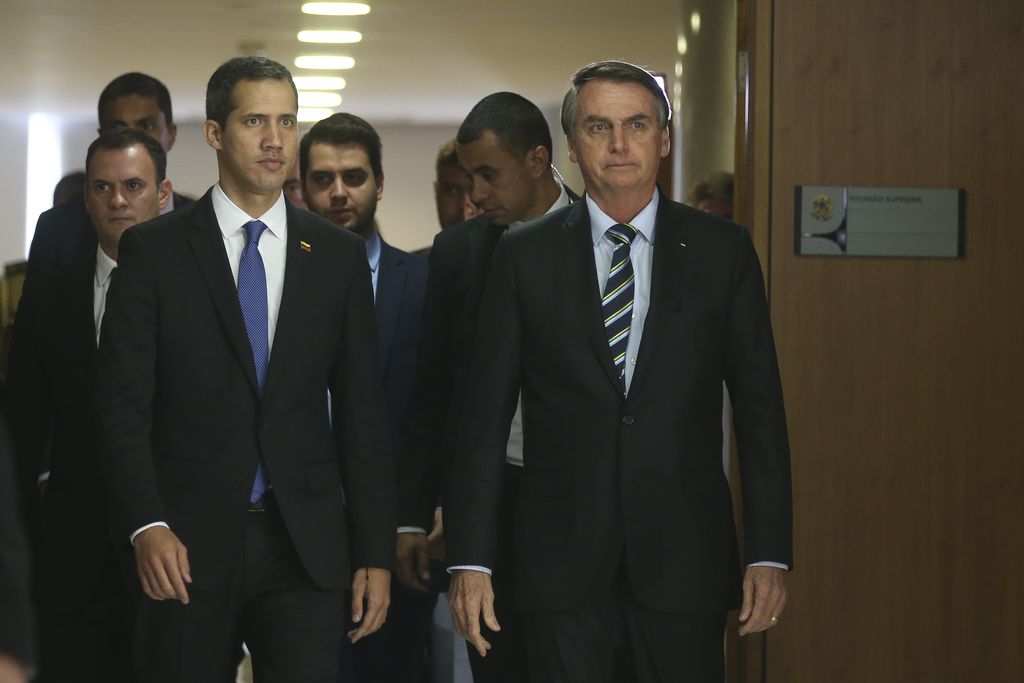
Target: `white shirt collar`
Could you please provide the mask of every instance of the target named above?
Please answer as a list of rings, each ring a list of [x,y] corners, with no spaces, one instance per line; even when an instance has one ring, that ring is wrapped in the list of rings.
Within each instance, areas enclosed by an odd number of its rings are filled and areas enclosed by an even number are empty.
[[[285,239],[287,228],[287,215],[283,193],[279,194],[277,201],[262,216],[252,217],[236,205],[224,192],[218,182],[214,187],[212,194],[212,201],[215,214],[222,233],[226,239],[243,229],[245,224],[255,219],[263,222],[267,227],[269,232],[279,239]]]
[[[379,266],[381,255],[381,239],[375,230],[370,238],[366,240],[366,249],[369,265],[371,272],[376,272]]]
[[[649,244],[653,244],[655,235],[655,223],[659,201],[659,193],[655,190],[651,201],[628,223],[642,234]],[[610,217],[602,211],[588,194],[585,199],[589,214],[592,233],[592,238],[595,248],[604,236],[607,230],[618,222]]]
[[[547,210],[544,215],[548,214],[565,207],[570,204],[570,200],[564,185],[560,184],[559,183],[560,193],[552,205]],[[511,223],[509,227],[514,227],[522,224],[528,221],[516,221]]]
[[[109,279],[113,271],[117,266],[116,261],[108,256],[99,244],[97,246],[96,264],[95,275],[95,282],[97,286],[103,286]]]

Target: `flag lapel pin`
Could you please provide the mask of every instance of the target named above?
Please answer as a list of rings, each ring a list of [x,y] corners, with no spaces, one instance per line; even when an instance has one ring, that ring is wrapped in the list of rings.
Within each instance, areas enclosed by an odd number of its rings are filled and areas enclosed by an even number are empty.
[[[311,251],[311,246],[308,242],[299,240],[301,241],[299,243],[301,251],[308,253],[312,252]]]

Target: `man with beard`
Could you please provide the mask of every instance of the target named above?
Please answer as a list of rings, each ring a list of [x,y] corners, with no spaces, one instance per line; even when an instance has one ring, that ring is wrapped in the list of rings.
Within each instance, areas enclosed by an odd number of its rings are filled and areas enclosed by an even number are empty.
[[[378,358],[393,443],[403,439],[415,374],[422,323],[423,300],[427,273],[427,259],[395,249],[382,240],[375,219],[376,208],[383,195],[382,144],[374,127],[359,117],[341,112],[315,124],[300,143],[300,164],[303,192],[309,209],[346,230],[354,232],[365,241],[375,299],[378,334]],[[425,662],[424,655],[431,611],[436,594],[428,594],[394,583],[391,588],[391,606],[388,621],[381,631],[354,647],[353,660],[357,680],[403,683],[419,682]]]

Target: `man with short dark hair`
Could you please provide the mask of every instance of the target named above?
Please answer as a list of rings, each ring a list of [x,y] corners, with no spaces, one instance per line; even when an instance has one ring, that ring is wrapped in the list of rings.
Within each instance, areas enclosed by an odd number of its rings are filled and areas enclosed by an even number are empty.
[[[338,642],[345,630],[345,589],[352,588],[353,642],[376,631],[385,619],[393,551],[395,471],[387,437],[377,356],[370,275],[362,240],[285,201],[281,188],[298,149],[296,88],[286,67],[263,57],[239,57],[226,62],[213,73],[207,87],[205,140],[217,153],[219,182],[193,206],[126,231],[120,240],[118,272],[109,292],[97,363],[97,403],[114,537],[132,545],[137,569],[136,675],[149,682],[231,680],[242,640],[250,649],[256,681],[334,681],[338,666]]]
[[[173,147],[177,130],[172,116],[171,101],[167,88],[158,80],[149,75],[133,72],[121,75],[109,83],[100,94],[98,105],[99,135],[118,128],[131,128],[143,131],[158,141],[166,153]],[[26,288],[37,272],[60,270],[91,254],[96,249],[96,233],[81,200],[75,199],[42,213],[39,217],[30,248]],[[173,193],[161,213],[190,204],[192,199]]]
[[[551,135],[543,115],[535,105],[517,93],[501,92],[484,97],[469,113],[457,133],[460,168],[472,179],[472,199],[483,214],[438,234],[431,251],[424,319],[424,335],[413,424],[413,443],[404,450],[400,518],[403,525],[398,540],[398,576],[406,585],[425,590],[429,574],[427,539],[424,530],[430,529],[439,495],[441,473],[449,463],[453,435],[466,416],[463,395],[475,342],[481,292],[488,276],[492,252],[500,237],[511,225],[529,221],[568,205],[576,197],[557,180],[551,164]],[[486,661],[470,650],[474,681],[528,681],[522,649],[522,633],[512,612],[514,590],[512,532],[514,509],[504,503],[514,501],[522,460],[521,428],[517,423],[504,441],[508,474],[502,497],[501,559],[494,569],[495,581],[506,587],[498,606],[504,618],[500,646]]]
[[[485,571],[499,566],[504,536],[497,502],[506,474],[504,440],[521,394],[525,444],[521,488],[516,501],[517,606],[522,615],[534,683],[723,682],[725,612],[740,606],[741,635],[774,626],[786,603],[785,572],[792,564],[791,499],[788,441],[780,380],[761,272],[749,235],[740,226],[663,198],[656,188],[658,166],[669,150],[669,101],[649,71],[621,62],[600,62],[578,70],[562,106],[562,127],[585,182],[586,200],[502,235],[482,303],[473,378],[445,501],[449,559],[454,571],[450,593],[457,627],[481,654],[496,655],[502,645],[481,629],[480,618],[492,632],[505,624],[492,605],[501,603],[503,589]],[[729,490],[721,462],[723,380],[732,396],[743,488],[746,577],[742,578]]]
[[[92,142],[86,156],[85,206],[96,228],[98,248],[67,268],[38,275],[23,297],[14,328],[10,371],[5,399],[19,464],[19,482],[36,549],[33,577],[40,632],[40,670],[43,681],[130,681],[130,593],[114,547],[110,541],[93,403],[96,345],[111,276],[116,266],[119,236],[131,226],[155,218],[170,199],[171,187],[165,176],[165,150],[150,135],[126,128],[109,131]],[[45,487],[37,491],[37,479],[44,468]]]
[[[300,142],[300,162],[303,191],[311,211],[360,236],[365,242],[373,286],[378,334],[378,353],[391,435],[397,444],[405,435],[421,334],[423,302],[427,272],[427,259],[398,250],[381,239],[375,217],[377,204],[383,197],[382,145],[376,130],[362,118],[348,113],[338,113],[316,123]],[[436,594],[421,593],[395,582],[391,587],[391,602],[388,619],[381,631],[355,645],[353,656],[356,680],[384,683],[416,683],[422,679],[430,618]]]

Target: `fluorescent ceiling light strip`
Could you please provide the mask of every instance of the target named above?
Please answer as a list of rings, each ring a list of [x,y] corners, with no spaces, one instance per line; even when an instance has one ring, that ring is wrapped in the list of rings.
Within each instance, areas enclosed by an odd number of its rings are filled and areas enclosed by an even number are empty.
[[[344,44],[357,43],[362,40],[362,35],[359,31],[343,30],[303,30],[298,33],[297,37],[300,42],[307,43],[338,44]]]
[[[331,55],[303,55],[295,58],[295,66],[302,69],[316,69],[339,70],[345,70],[353,68],[355,64],[355,60],[349,56]]]
[[[334,16],[354,16],[365,15],[370,12],[370,6],[364,3],[334,2],[309,2],[302,5],[302,12],[308,14]]]
[[[319,91],[340,90],[346,88],[346,82],[344,78],[333,76],[309,76],[301,75],[292,77],[296,87],[298,90],[315,90]]]
[[[342,96],[334,92],[306,91],[300,91],[298,94],[298,106],[304,108],[329,107],[338,107],[342,102]]]

